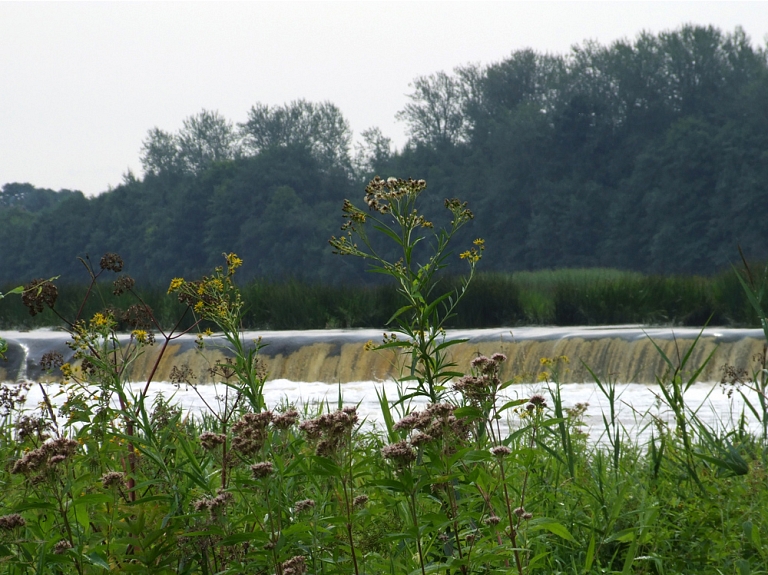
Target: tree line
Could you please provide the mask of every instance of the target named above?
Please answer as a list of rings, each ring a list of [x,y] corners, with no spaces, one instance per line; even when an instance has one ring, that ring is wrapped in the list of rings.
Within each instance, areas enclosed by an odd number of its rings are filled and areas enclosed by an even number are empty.
[[[498,63],[466,65],[414,79],[408,104],[397,114],[408,130],[409,142],[399,151],[377,127],[364,131],[356,144],[342,111],[330,102],[294,101],[281,106],[253,105],[244,123],[236,125],[213,110],[188,117],[176,134],[152,127],[142,145],[142,177],[127,173],[119,186],[91,199],[76,191],[39,190],[28,184],[6,184],[0,193],[0,268],[4,282],[58,274],[75,281],[81,268],[75,257],[119,251],[134,276],[163,283],[172,276],[196,276],[217,265],[223,252],[237,252],[245,261],[243,276],[332,282],[365,278],[362,267],[332,255],[326,240],[338,230],[342,200],[361,196],[366,181],[373,175],[423,178],[429,183],[423,199],[439,206],[446,197],[466,199],[477,216],[465,239],[486,238],[484,269],[503,272],[565,267],[609,267],[653,273],[711,274],[736,261],[738,244],[750,259],[767,259],[768,232],[761,215],[768,212],[768,56],[765,48],[755,46],[740,28],[729,34],[713,27],[688,26],[657,34],[645,33],[607,45],[587,41],[565,54],[545,54],[519,49]]]

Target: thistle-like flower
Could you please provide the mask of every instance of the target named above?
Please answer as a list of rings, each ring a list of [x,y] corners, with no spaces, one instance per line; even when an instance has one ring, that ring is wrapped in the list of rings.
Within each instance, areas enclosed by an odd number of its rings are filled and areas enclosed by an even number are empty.
[[[304,556],[295,556],[290,559],[286,561],[281,564],[282,570],[283,575],[302,575],[306,573],[306,560]]]
[[[64,539],[62,539],[55,544],[53,548],[53,553],[59,555],[64,553],[68,550],[72,548],[72,546],[70,542]]]
[[[200,433],[199,439],[202,446],[205,450],[209,451],[213,450],[226,442],[226,435],[222,434],[218,434],[211,432],[207,432]]]
[[[490,450],[493,455],[499,458],[505,457],[511,454],[513,452],[509,447],[501,445],[503,446],[495,446]]]
[[[274,465],[270,462],[261,462],[251,466],[252,475],[256,479],[260,479],[270,476],[274,471]]]
[[[25,519],[18,513],[12,513],[14,514],[5,515],[0,517],[0,531],[9,531],[17,528],[24,527],[26,523]]]
[[[406,441],[399,441],[399,442],[385,446],[381,451],[381,453],[384,458],[392,461],[399,466],[406,466],[416,459],[416,454],[410,444]]]
[[[126,475],[122,472],[112,471],[104,474],[101,478],[102,485],[104,489],[108,489],[121,486],[123,483]]]
[[[306,499],[298,501],[294,504],[294,512],[298,514],[304,511],[315,507],[316,504],[314,500],[310,499]]]

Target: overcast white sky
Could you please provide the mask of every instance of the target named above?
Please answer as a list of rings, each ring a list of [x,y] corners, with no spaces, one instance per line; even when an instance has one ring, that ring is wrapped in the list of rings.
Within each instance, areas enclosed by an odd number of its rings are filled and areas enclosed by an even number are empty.
[[[405,141],[404,128],[394,117],[407,101],[409,83],[416,77],[470,62],[488,63],[502,59],[515,50],[530,47],[540,52],[563,53],[588,38],[607,44],[619,38],[634,38],[642,29],[657,33],[686,23],[711,24],[729,32],[741,25],[756,45],[765,45],[768,28],[768,2],[427,2],[346,2],[90,3],[0,2],[0,183],[29,182],[39,187],[78,189],[93,195],[119,184],[128,167],[140,175],[139,149],[148,130],[155,126],[175,133],[185,118],[204,109],[216,110],[234,122],[242,122],[255,102],[277,105],[299,98],[315,101],[329,100],[340,107],[356,133],[377,125],[400,146]]]

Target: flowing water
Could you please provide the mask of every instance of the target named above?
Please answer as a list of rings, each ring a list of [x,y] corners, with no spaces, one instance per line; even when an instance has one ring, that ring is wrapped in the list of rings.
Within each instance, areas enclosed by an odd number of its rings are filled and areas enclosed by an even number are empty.
[[[526,397],[539,391],[548,397],[547,383],[536,383],[543,369],[540,358],[566,356],[570,359],[561,365],[562,396],[565,408],[588,403],[585,420],[592,438],[599,441],[608,404],[589,373],[587,366],[603,379],[617,382],[619,422],[636,437],[650,434],[654,421],[671,422],[674,418],[658,399],[659,391],[656,376],[662,375],[667,367],[655,346],[659,347],[674,363],[688,351],[701,330],[685,328],[642,328],[635,326],[489,329],[448,332],[448,337],[468,340],[450,349],[459,370],[467,370],[470,360],[480,354],[505,353],[508,357],[502,376],[506,379],[516,378],[522,382],[505,390],[511,398]],[[359,410],[372,426],[380,423],[380,411],[376,391],[384,390],[390,400],[397,397],[397,384],[393,381],[403,362],[390,352],[363,351],[367,340],[380,341],[382,332],[370,330],[319,330],[311,331],[247,333],[249,341],[261,336],[266,347],[260,352],[270,376],[264,392],[268,406],[289,402],[300,406],[326,402],[334,409],[341,391],[344,404],[359,404]],[[750,427],[757,428],[756,418],[745,407],[743,396],[718,385],[725,364],[750,370],[765,347],[761,330],[707,328],[692,351],[689,366],[697,369],[711,353],[712,358],[686,395],[686,404],[714,429],[733,428],[742,412],[746,413]],[[215,408],[225,389],[207,382],[208,367],[229,354],[220,337],[208,339],[205,353],[199,353],[191,336],[174,340],[160,364],[148,397],[152,401],[160,392],[194,414]],[[72,353],[66,345],[67,333],[46,330],[27,332],[0,332],[9,344],[8,360],[0,365],[0,380],[11,382],[22,380],[39,382],[30,390],[27,406],[35,406],[42,398],[42,389],[55,400],[62,398],[56,378],[41,371],[39,363],[43,353],[57,351],[70,361]],[[154,345],[135,363],[131,376],[136,394],[144,387],[147,375],[155,362],[160,345]],[[171,367],[184,365],[194,370],[196,386],[168,384]],[[746,392],[747,398],[756,406],[755,393]]]

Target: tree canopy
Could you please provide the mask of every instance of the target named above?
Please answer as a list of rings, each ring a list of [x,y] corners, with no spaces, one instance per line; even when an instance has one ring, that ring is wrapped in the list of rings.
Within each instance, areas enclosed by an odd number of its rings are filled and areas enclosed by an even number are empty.
[[[68,190],[56,192],[18,183],[4,185],[0,194],[0,269],[8,283],[34,276],[76,274],[76,256],[117,250],[135,274],[163,282],[175,275],[200,273],[217,262],[222,252],[236,251],[246,260],[246,276],[290,276],[326,281],[364,276],[351,263],[331,256],[326,240],[337,231],[342,200],[359,197],[366,180],[374,175],[422,178],[429,184],[423,198],[439,207],[445,197],[466,199],[477,217],[465,240],[482,237],[487,241],[483,269],[502,271],[559,267],[613,267],[647,272],[708,274],[735,261],[739,243],[749,258],[768,259],[768,231],[759,218],[768,211],[768,57],[765,49],[755,47],[740,29],[728,34],[712,27],[686,26],[658,34],[645,33],[607,46],[587,41],[565,54],[541,54],[529,49],[515,51],[499,62],[467,65],[414,79],[408,103],[397,116],[406,125],[410,139],[402,150],[393,150],[390,139],[375,127],[365,131],[353,149],[350,125],[336,105],[298,100],[281,106],[253,105],[244,124],[235,124],[211,110],[189,117],[176,134],[152,127],[142,145],[143,178],[127,177],[121,185],[92,199]]]

